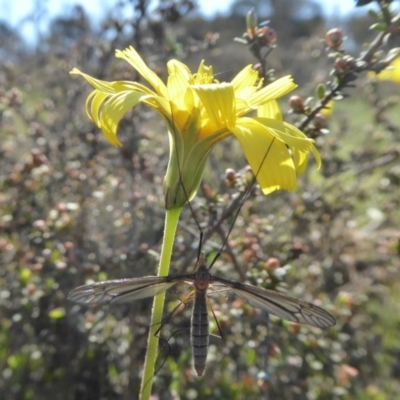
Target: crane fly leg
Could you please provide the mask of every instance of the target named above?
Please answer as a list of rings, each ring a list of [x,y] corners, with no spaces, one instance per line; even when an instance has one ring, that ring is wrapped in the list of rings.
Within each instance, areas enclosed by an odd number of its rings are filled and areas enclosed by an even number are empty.
[[[164,317],[160,323],[160,326],[154,334],[154,336],[156,336],[160,339],[162,338],[158,335],[164,325],[175,315],[185,310],[187,305],[187,301],[194,295],[194,291],[193,290],[182,299],[180,297],[180,303],[171,311]]]
[[[218,329],[219,335],[220,338],[223,339],[223,335],[221,327],[216,316],[211,303],[208,297],[206,297],[207,304],[209,308],[210,308],[214,319],[216,323]],[[217,335],[213,335],[213,336],[217,336],[218,337]]]
[[[159,355],[160,356],[162,351],[166,345],[168,346],[168,350],[167,354],[162,361],[159,366],[155,370],[154,375],[155,377],[164,365],[168,357],[171,352],[171,347],[169,344],[169,340],[178,332],[183,329],[179,329],[173,332],[168,339],[162,338],[159,334],[161,330],[166,323],[173,318],[173,316],[181,312],[186,308],[188,300],[194,295],[194,290],[189,293],[182,299],[180,299],[180,303],[171,311],[164,317],[160,323],[160,327],[156,331],[154,334],[159,340],[163,342],[163,346],[160,346]]]

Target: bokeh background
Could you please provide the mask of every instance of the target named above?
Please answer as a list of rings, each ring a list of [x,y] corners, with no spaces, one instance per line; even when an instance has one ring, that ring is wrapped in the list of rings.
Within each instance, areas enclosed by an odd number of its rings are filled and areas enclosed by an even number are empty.
[[[0,399],[47,399],[137,399],[149,325],[151,299],[114,307],[83,308],[66,302],[68,292],[87,281],[155,275],[164,221],[162,182],[168,159],[168,141],[165,126],[151,110],[139,107],[126,115],[119,128],[123,148],[112,148],[85,115],[84,102],[90,90],[83,80],[68,74],[74,66],[101,80],[140,79],[130,66],[114,57],[114,50],[133,45],[155,71],[165,78],[165,61],[175,57],[196,70],[201,59],[213,67],[219,81],[228,81],[245,65],[256,62],[246,46],[234,40],[246,31],[245,15],[253,5],[277,34],[277,47],[267,59],[277,78],[291,73],[299,85],[296,95],[315,98],[317,84],[329,80],[333,62],[328,56],[324,35],[331,28],[340,27],[347,37],[343,48],[356,57],[377,34],[368,28],[375,21],[367,6],[354,10],[354,1],[340,1],[329,11],[323,4],[311,0],[259,1],[236,1],[215,16],[209,3],[182,1],[108,1],[100,12],[98,5],[49,2],[36,0],[33,9],[24,2],[2,3],[0,30]],[[239,183],[247,178],[246,161],[235,140],[226,140],[213,151],[200,193],[182,216],[170,272],[185,273],[193,271],[199,237],[198,221],[208,238],[203,248],[212,259],[235,221],[230,238],[212,273],[282,291],[324,307],[338,319],[335,327],[326,331],[273,319],[224,292],[210,296],[225,337],[212,337],[208,366],[204,378],[198,379],[192,371],[189,341],[190,306],[163,326],[158,371],[155,378],[154,399],[395,399],[400,397],[400,245],[399,84],[363,74],[346,93],[351,96],[335,103],[327,117],[327,133],[316,138],[324,164],[318,172],[312,162],[294,192],[277,192],[265,198],[254,186],[236,221],[230,213],[221,226],[212,228],[236,198],[240,185],[226,184],[225,169],[235,169]],[[188,288],[184,286],[168,295],[168,309],[175,307]],[[285,118],[297,124],[300,118],[288,113]],[[397,46],[391,41],[384,49]]]

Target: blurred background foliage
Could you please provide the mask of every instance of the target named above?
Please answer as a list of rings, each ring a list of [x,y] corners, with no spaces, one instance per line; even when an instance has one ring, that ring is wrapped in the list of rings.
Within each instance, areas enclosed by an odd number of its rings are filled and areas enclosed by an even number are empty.
[[[151,299],[120,306],[87,309],[65,302],[68,291],[90,279],[97,280],[155,275],[164,219],[162,181],[168,158],[167,134],[161,121],[147,108],[138,108],[126,115],[120,126],[121,149],[111,148],[84,113],[84,102],[89,89],[83,81],[68,75],[73,66],[104,80],[139,79],[129,65],[114,58],[114,50],[134,45],[152,68],[165,78],[165,61],[177,57],[196,70],[200,59],[212,65],[219,81],[228,81],[246,64],[256,62],[246,47],[232,40],[245,32],[245,15],[252,4],[276,31],[278,48],[268,57],[268,67],[274,69],[277,77],[291,73],[300,87],[295,94],[314,97],[317,84],[327,80],[332,67],[323,39],[328,28],[339,27],[347,34],[345,48],[356,55],[376,34],[368,28],[374,20],[366,12],[338,20],[327,19],[320,4],[310,1],[235,2],[228,16],[203,19],[190,0],[158,3],[150,8],[147,1],[130,1],[135,18],[91,21],[89,11],[78,5],[51,21],[48,30],[34,46],[27,45],[17,30],[4,21],[0,22],[0,164],[0,399],[137,399],[145,351]],[[202,380],[192,373],[189,334],[190,306],[162,327],[158,374],[155,379],[154,399],[394,399],[400,397],[400,246],[399,85],[361,75],[347,99],[335,103],[326,123],[330,133],[316,138],[324,163],[319,172],[312,164],[294,192],[278,192],[264,198],[255,187],[241,210],[221,259],[212,268],[219,275],[286,292],[301,299],[317,302],[336,316],[337,326],[325,331],[272,319],[224,292],[210,296],[225,338],[212,337],[208,367]],[[208,239],[204,247],[210,259],[218,251],[233,221],[233,212],[219,228],[214,226],[237,196],[238,187],[225,180],[225,169],[234,168],[237,183],[246,178],[245,158],[234,141],[227,140],[216,148],[211,157],[202,189],[191,206]],[[171,272],[178,273],[192,272],[200,234],[191,211],[186,207],[179,230]],[[187,286],[169,294],[168,309],[172,310],[188,290]],[[286,117],[298,123],[294,114]]]

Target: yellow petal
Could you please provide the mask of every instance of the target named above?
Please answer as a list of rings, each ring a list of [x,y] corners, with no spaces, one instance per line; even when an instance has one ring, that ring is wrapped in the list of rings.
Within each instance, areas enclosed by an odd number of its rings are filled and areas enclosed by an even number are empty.
[[[257,116],[260,117],[278,120],[278,121],[282,121],[283,119],[281,111],[279,106],[276,100],[272,100],[258,107],[257,112]]]
[[[295,187],[296,181],[296,174],[292,159],[285,144],[277,138],[264,126],[257,121],[251,118],[241,118],[237,122],[236,126],[232,131],[239,141],[249,163],[264,194],[267,194],[279,189],[291,190]]]
[[[85,104],[86,108],[86,112],[89,118],[95,123],[98,128],[101,128],[100,111],[102,107],[104,102],[109,96],[108,94],[96,90],[89,94]]]
[[[112,94],[116,92],[114,85],[110,82],[99,80],[92,77],[91,76],[81,72],[81,71],[76,68],[73,68],[70,72],[70,74],[80,75],[86,79],[89,84],[90,84],[96,89],[103,92],[108,94]]]
[[[292,156],[295,167],[297,174],[302,174],[304,171],[307,165],[309,156],[309,152],[307,151],[301,151],[294,147],[290,147],[290,148],[292,152]]]
[[[212,83],[214,78],[213,70],[212,66],[205,66],[204,64],[204,60],[202,60],[200,64],[197,72],[195,75],[194,80],[194,84],[205,84]]]
[[[293,81],[292,76],[285,76],[275,81],[252,95],[248,102],[254,105],[261,105],[267,103],[267,102],[281,97],[295,89],[297,86]]]
[[[258,72],[253,69],[252,65],[248,65],[239,72],[234,78],[231,82],[234,88],[235,92],[252,87],[254,86],[258,79]]]
[[[228,83],[221,83],[219,84],[192,85],[192,87],[199,97],[211,121],[219,128],[232,128],[235,126],[236,114],[236,110],[234,92],[233,86]]]
[[[332,100],[330,100],[323,109],[322,108],[319,112],[325,116],[325,117],[329,117],[332,113],[334,104],[334,101]]]
[[[154,94],[154,92],[150,89],[145,86],[140,84],[136,82],[126,81],[116,81],[110,82],[99,80],[79,71],[77,68],[72,69],[69,74],[80,75],[92,86],[96,89],[107,94],[113,94],[118,92],[130,90],[135,91],[141,91],[150,94]]]
[[[159,95],[166,96],[167,94],[167,89],[165,85],[158,75],[149,68],[140,56],[132,46],[122,51],[117,49],[115,54],[117,58],[123,59],[129,63],[152,87],[156,90]]]
[[[257,109],[257,107],[253,107],[247,100],[252,93],[249,95],[241,97],[236,96],[236,101],[235,99],[236,105],[236,115],[239,117],[248,114],[248,113]]]
[[[168,98],[172,100],[176,106],[180,109],[186,109],[193,105],[193,99],[190,100],[190,96],[193,96],[192,91],[187,89],[191,88],[189,83],[190,77],[190,71],[180,67],[185,65],[174,60],[170,61],[168,64],[168,70],[169,72],[167,88],[168,86]],[[189,99],[190,105],[187,102]],[[189,98],[185,97],[189,95]]]
[[[168,126],[168,130],[171,132],[176,132],[180,134],[184,131],[185,127],[190,116],[192,114],[196,115],[196,110],[191,108],[190,114],[187,110],[181,109],[173,102],[165,98],[158,96],[149,96],[141,99],[141,102],[151,107],[157,111],[164,119]]]
[[[309,151],[303,151],[296,149],[298,148],[290,147],[292,154],[292,156],[297,174],[303,174],[308,163],[309,155]],[[319,154],[314,145],[310,149],[314,156],[316,161],[317,167],[319,169],[321,165],[321,159]]]
[[[287,145],[291,150],[295,169],[297,174],[302,174],[306,168],[309,156],[309,151],[311,151],[316,159],[317,167],[319,169],[321,165],[321,159],[319,154],[314,145],[314,140],[307,137],[298,129],[294,126],[288,123],[282,121],[266,118],[254,118],[259,122],[268,128],[271,133]]]
[[[153,108],[163,116],[167,116],[169,119],[173,111],[172,108],[174,104],[171,102],[166,98],[158,96],[149,96],[141,99],[142,102],[147,105]]]
[[[316,161],[317,169],[319,169],[320,168],[322,163],[320,155],[318,151],[314,145],[313,145],[310,150],[313,154],[314,157]]]
[[[112,96],[106,101],[105,101],[101,110],[101,115],[100,119],[101,123],[101,128],[105,136],[110,143],[115,146],[122,146],[117,137],[117,128],[120,121],[127,111],[136,106],[143,98],[149,95],[137,92],[122,92]]]
[[[173,60],[168,61],[167,66],[168,74],[171,75],[178,73],[183,76],[186,81],[189,82],[192,76],[192,74],[188,66],[185,64],[175,59],[171,59]]]
[[[302,151],[309,151],[314,142],[314,140],[306,137],[303,133],[294,126],[290,124],[283,121],[276,120],[268,118],[258,118],[258,117],[253,119],[257,121],[268,128],[273,134],[283,142],[290,146],[295,147]]]
[[[392,61],[389,66],[389,67],[380,72],[378,75],[376,75],[379,80],[390,80],[400,84],[400,57],[398,57]]]

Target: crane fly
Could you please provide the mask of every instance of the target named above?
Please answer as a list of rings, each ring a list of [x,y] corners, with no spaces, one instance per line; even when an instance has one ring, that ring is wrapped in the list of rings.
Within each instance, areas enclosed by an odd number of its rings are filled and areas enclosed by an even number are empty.
[[[299,300],[282,293],[230,280],[210,274],[210,270],[226,244],[233,227],[233,223],[219,252],[209,267],[204,252],[200,251],[203,240],[203,234],[199,222],[194,218],[197,226],[200,230],[200,243],[195,272],[191,274],[185,274],[162,276],[150,276],[127,279],[110,280],[82,286],[76,288],[69,293],[68,300],[83,305],[121,304],[158,295],[170,289],[181,282],[185,282],[193,286],[193,290],[188,294],[183,302],[192,297],[194,301],[191,320],[190,339],[192,347],[194,367],[199,377],[203,375],[205,368],[208,351],[210,333],[209,332],[208,305],[211,307],[207,294],[209,286],[215,284],[231,291],[254,307],[265,311],[283,319],[324,329],[333,326],[336,322],[334,317],[322,308],[307,302]],[[234,223],[250,191],[275,139],[273,138],[250,185],[244,192],[243,201],[234,215]],[[182,188],[186,195],[189,208],[193,211],[183,183]],[[179,157],[177,161],[179,166]]]
[[[333,326],[336,322],[333,316],[323,309],[310,303],[296,299],[285,294],[230,280],[210,274],[210,269],[213,263],[208,268],[205,253],[201,251],[196,264],[196,271],[192,274],[171,275],[162,277],[150,276],[128,279],[110,280],[78,287],[71,291],[68,297],[70,301],[80,304],[91,305],[118,304],[155,296],[166,291],[181,282],[185,282],[193,285],[193,292],[186,297],[194,297],[194,301],[191,322],[190,338],[192,347],[194,367],[198,375],[202,377],[205,367],[209,342],[208,298],[207,293],[208,287],[215,283],[231,291],[254,307],[258,308],[286,320],[321,328],[327,328]]]

